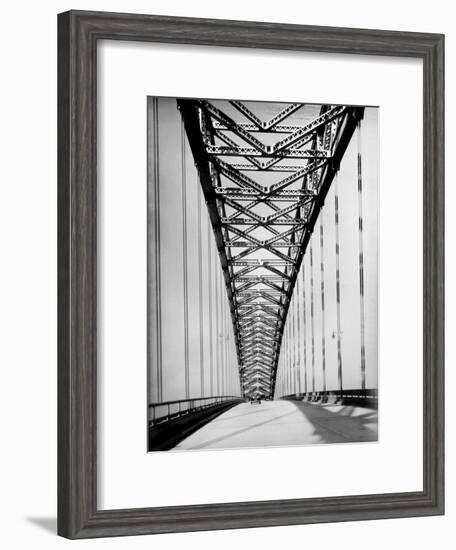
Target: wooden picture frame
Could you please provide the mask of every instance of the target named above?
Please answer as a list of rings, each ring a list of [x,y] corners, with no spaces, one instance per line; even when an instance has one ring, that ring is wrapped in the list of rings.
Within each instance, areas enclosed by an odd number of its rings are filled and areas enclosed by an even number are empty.
[[[432,515],[443,514],[444,506],[444,36],[435,34],[338,28],[78,11],[68,11],[58,17],[58,304],[58,534],[68,538],[78,538],[240,528]],[[423,492],[396,493],[132,509],[97,510],[97,272],[97,198],[96,113],[97,41],[102,39],[257,48],[420,58],[423,62],[423,133],[424,169],[423,332]]]

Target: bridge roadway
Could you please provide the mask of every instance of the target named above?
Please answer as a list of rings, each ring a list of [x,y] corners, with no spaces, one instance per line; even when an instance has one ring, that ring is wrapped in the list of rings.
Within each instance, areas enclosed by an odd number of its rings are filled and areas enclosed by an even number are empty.
[[[377,411],[372,409],[344,405],[324,404],[279,400],[277,401],[263,401],[259,404],[241,403],[222,414],[176,445],[174,450],[224,449],[235,448],[353,442],[377,441]]]

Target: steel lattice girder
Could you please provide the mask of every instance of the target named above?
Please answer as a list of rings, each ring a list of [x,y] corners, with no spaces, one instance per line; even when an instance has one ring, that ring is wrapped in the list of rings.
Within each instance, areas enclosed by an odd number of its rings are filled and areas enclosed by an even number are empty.
[[[322,106],[317,117],[300,125],[296,115],[306,104],[296,103],[286,105],[269,120],[264,120],[240,101],[223,102],[229,109],[222,108],[207,100],[178,99],[178,104],[192,152],[214,232],[230,306],[238,357],[241,385],[244,396],[261,391],[271,398],[274,393],[277,368],[285,322],[296,279],[308,242],[330,186],[358,122],[363,117],[363,108],[332,105]],[[233,112],[233,107],[243,121],[239,123],[225,111]],[[267,186],[264,181],[272,176],[277,181]]]

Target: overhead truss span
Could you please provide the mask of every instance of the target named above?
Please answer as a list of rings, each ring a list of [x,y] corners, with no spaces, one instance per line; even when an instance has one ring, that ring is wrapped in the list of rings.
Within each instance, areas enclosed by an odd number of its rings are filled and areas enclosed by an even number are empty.
[[[243,397],[273,397],[283,332],[297,275],[311,235],[331,184],[355,129],[363,114],[363,108],[337,105],[318,106],[300,103],[287,104],[179,99],[178,103],[212,224],[225,281],[235,336]]]

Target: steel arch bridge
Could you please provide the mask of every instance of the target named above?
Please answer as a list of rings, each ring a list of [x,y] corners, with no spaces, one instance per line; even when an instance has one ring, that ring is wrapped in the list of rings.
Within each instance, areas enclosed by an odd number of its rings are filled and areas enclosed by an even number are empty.
[[[178,103],[208,209],[224,276],[234,329],[243,397],[273,397],[283,332],[295,283],[305,251],[324,201],[356,126],[363,116],[364,108],[333,105],[317,106],[302,103],[268,104],[273,112],[264,113],[252,103],[236,101],[216,101],[179,99]]]

